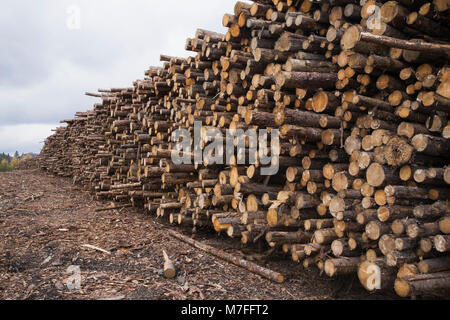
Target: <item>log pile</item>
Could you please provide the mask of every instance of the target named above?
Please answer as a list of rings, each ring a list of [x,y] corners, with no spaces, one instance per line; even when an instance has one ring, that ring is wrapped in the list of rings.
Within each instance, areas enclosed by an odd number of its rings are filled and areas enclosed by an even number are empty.
[[[357,273],[362,285],[369,291],[394,290],[403,297],[437,293],[450,287],[450,209],[448,201],[450,193],[450,129],[448,118],[450,111],[450,46],[448,28],[450,13],[448,1],[399,0],[386,2],[346,0],[256,0],[251,3],[237,1],[233,13],[224,15],[222,23],[228,30],[226,35],[199,29],[193,39],[187,39],[185,48],[195,54],[187,58],[161,55],[162,67],[153,67],[146,71],[144,79],[135,81],[132,87],[108,89],[86,94],[102,99],[92,110],[78,114],[48,138],[40,156],[40,168],[58,175],[69,177],[90,189],[98,199],[110,199],[138,207],[173,224],[225,233],[249,246],[263,242],[280,251],[306,269],[316,267],[330,277]],[[215,129],[215,135],[250,129],[269,129],[265,137],[279,129],[280,139],[277,150],[259,149],[272,157],[268,164],[252,149],[231,156],[228,163],[222,148],[211,147],[207,129]],[[185,129],[193,138],[188,140],[189,149],[177,150],[174,134],[179,129]],[[279,166],[278,174],[264,177],[262,169],[271,164]],[[178,164],[173,161],[173,153],[187,160],[190,164]],[[196,152],[208,155],[195,162]],[[195,122],[201,123],[202,129],[195,133]],[[252,140],[246,136],[243,143],[248,147]],[[222,157],[224,166],[213,161]]]
[[[39,159],[36,157],[32,157],[34,158],[27,159],[23,159],[15,166],[15,170],[38,170],[39,168]]]

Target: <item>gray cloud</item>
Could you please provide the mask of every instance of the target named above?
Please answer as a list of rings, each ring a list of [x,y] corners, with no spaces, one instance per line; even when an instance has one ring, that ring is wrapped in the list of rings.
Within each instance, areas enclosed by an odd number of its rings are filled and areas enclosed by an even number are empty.
[[[51,130],[56,126],[53,124],[24,124],[26,125],[0,126],[0,136],[2,140],[0,152],[8,153],[12,155],[15,151],[19,151],[20,154],[29,152],[38,153],[42,147],[46,137],[53,133]]]
[[[194,36],[196,28],[203,28],[215,31],[226,32],[221,25],[221,18],[225,12],[232,12],[235,0],[193,0],[189,1],[171,0],[40,0],[3,0],[0,12],[0,130],[0,152],[6,151],[11,147],[5,145],[2,128],[35,124],[43,126],[57,125],[60,119],[71,118],[75,112],[87,110],[97,100],[83,96],[85,91],[94,91],[98,88],[130,86],[135,79],[142,78],[144,70],[152,65],[160,65],[159,57],[161,53],[179,56],[186,56],[191,54],[184,51],[185,38]],[[66,25],[68,15],[66,11],[70,5],[77,5],[81,11],[81,30],[69,30]],[[31,149],[38,144],[33,142],[29,146],[22,140],[17,142]],[[28,130],[38,130],[30,125]]]

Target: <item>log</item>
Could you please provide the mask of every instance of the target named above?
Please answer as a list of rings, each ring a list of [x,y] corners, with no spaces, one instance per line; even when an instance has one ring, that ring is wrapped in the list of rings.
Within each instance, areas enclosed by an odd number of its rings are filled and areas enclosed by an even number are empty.
[[[448,154],[450,151],[450,143],[448,139],[441,138],[422,134],[418,134],[412,139],[412,143],[415,149],[420,152],[433,156],[439,156],[444,154]]]
[[[175,238],[188,244],[199,249],[222,259],[233,264],[246,269],[252,272],[270,280],[279,283],[284,283],[284,276],[281,274],[260,266],[256,264],[243,259],[232,255],[223,251],[224,250],[217,249],[197,241],[193,239],[183,235],[173,230],[168,230],[168,234]]]
[[[348,50],[354,49],[359,41],[364,41],[368,43],[376,44],[392,48],[397,48],[415,51],[419,51],[441,55],[442,57],[450,58],[450,45],[433,43],[418,41],[405,40],[384,36],[377,35],[367,32],[362,32],[357,26],[353,26],[347,29],[342,38],[341,43],[343,49]]]
[[[385,264],[383,260],[379,260],[375,261],[365,261],[360,264],[358,268],[358,277],[361,283],[366,290],[370,292],[386,290],[391,289],[395,279],[395,273],[394,269],[389,267]]]
[[[165,250],[163,250],[164,264],[164,268],[163,273],[165,278],[172,279],[176,276],[176,271],[173,263],[168,256]]]
[[[425,274],[430,273],[435,273],[450,270],[450,257],[439,257],[441,258],[427,259],[423,260],[419,262],[418,267],[421,273]]]
[[[289,89],[301,87],[307,89],[317,88],[321,88],[326,89],[334,87],[336,81],[338,80],[336,74],[332,73],[303,72],[281,72],[276,75],[276,85],[280,88],[284,88]]]
[[[434,238],[434,245],[437,251],[442,252],[449,252],[450,250],[450,236],[448,235],[436,235]]]
[[[407,297],[432,293],[442,289],[446,289],[450,288],[450,272],[440,272],[436,273],[415,275],[395,280],[395,286],[394,284],[395,292],[401,297]]]
[[[329,259],[325,261],[324,269],[326,274],[330,277],[334,277],[340,275],[350,274],[355,272],[357,271],[360,260],[359,258],[337,258],[335,259]]]

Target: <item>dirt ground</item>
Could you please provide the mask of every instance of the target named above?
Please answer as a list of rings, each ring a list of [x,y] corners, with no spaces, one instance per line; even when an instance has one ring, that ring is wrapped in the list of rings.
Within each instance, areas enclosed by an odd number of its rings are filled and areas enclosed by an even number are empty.
[[[276,284],[192,247],[169,236],[164,231],[171,226],[134,208],[107,211],[95,213],[93,208],[104,207],[110,204],[96,201],[85,191],[72,184],[70,179],[58,178],[34,170],[0,173],[0,299],[150,299],[154,300],[165,299],[396,299],[394,293],[369,295],[360,285],[356,276],[338,280],[331,280],[315,271],[305,271],[301,265],[281,256],[262,261],[241,251],[239,242],[213,233],[196,233],[195,238],[208,244],[247,258],[284,274],[288,278],[284,284]],[[162,276],[163,248],[176,263],[178,278],[169,281]],[[179,230],[186,235],[190,230]]]

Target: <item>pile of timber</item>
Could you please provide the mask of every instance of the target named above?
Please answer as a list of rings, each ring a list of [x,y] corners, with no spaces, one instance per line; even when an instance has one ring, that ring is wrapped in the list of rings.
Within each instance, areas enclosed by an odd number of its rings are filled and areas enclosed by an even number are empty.
[[[35,157],[28,159],[24,159],[19,162],[15,167],[15,170],[34,170],[39,168],[39,159],[36,157]]]
[[[249,246],[262,242],[281,251],[304,268],[318,268],[330,277],[357,273],[361,283],[368,291],[393,290],[402,297],[441,293],[450,287],[450,168],[448,158],[450,154],[450,78],[449,1],[402,0],[384,2],[347,0],[256,0],[252,3],[237,2],[233,13],[224,15],[222,23],[229,30],[224,34],[198,29],[193,39],[187,39],[185,48],[196,54],[187,58],[161,55],[162,67],[153,67],[146,71],[144,79],[135,81],[131,87],[109,89],[87,94],[102,99],[92,110],[78,114],[48,138],[40,156],[40,168],[58,175],[72,177],[74,182],[90,189],[98,199],[110,199],[140,208],[173,224],[223,232]],[[220,132],[253,129],[279,129],[281,136],[278,158],[273,155],[280,169],[275,176],[261,176],[262,163],[238,165],[240,159],[249,157],[249,152],[232,157],[229,165],[211,164],[207,157],[200,163],[178,165],[172,162],[172,153],[178,153],[172,134],[176,129],[186,129],[194,136],[194,121],[200,121],[203,126],[200,137],[182,156],[193,161],[195,150],[207,151],[210,142],[205,129],[216,128]]]

